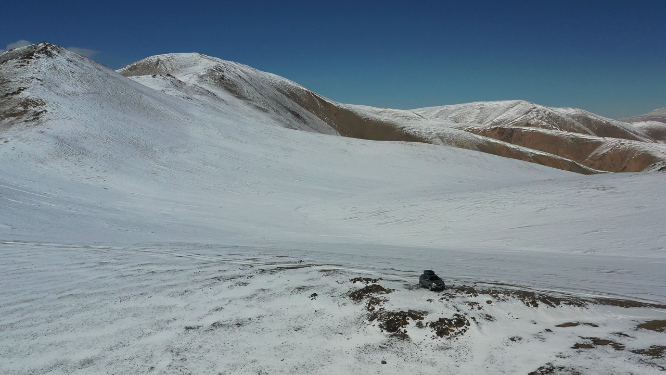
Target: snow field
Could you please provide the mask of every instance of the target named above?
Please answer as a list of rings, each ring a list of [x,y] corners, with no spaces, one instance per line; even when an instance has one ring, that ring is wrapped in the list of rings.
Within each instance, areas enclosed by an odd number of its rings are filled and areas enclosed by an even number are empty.
[[[7,79],[28,87],[19,94],[41,98],[46,103],[41,122],[19,124],[3,130],[0,151],[0,369],[10,374],[334,373],[536,373],[649,374],[664,370],[664,359],[658,357],[665,333],[636,327],[645,321],[664,320],[666,254],[664,173],[583,176],[467,150],[423,144],[375,142],[297,131],[222,89],[208,90],[166,76],[126,78],[89,61],[69,55],[31,60],[29,68],[16,70]],[[349,280],[358,277],[382,278],[379,284],[395,290],[377,304],[388,312],[426,311],[422,329],[409,317],[402,339],[381,331],[379,320],[369,321],[368,298],[354,302],[347,293],[364,287]],[[601,304],[530,307],[514,295],[503,299],[460,292],[462,285],[547,292],[581,299],[620,298],[653,303],[629,308]],[[422,269],[435,269],[453,289],[440,294],[412,288]],[[435,337],[431,323],[458,315],[465,317],[465,333],[453,338]],[[257,100],[271,101],[263,87],[244,87]],[[252,69],[232,64],[230,72],[251,79]],[[365,109],[378,115],[393,116],[393,111]]]
[[[481,292],[486,288],[511,291],[510,287],[491,285],[473,285],[444,276],[450,289],[437,293],[415,287],[418,272],[385,272],[347,268],[338,264],[318,264],[310,259],[298,259],[290,251],[279,252],[240,247],[196,246],[181,244],[135,248],[81,247],[16,243],[4,245],[0,282],[3,287],[0,302],[0,366],[9,374],[185,373],[238,374],[277,373],[311,374],[316,373],[400,373],[432,374],[444,372],[473,373],[527,373],[547,364],[570,367],[587,374],[658,373],[665,360],[631,352],[663,343],[663,333],[635,328],[645,321],[666,319],[665,309],[645,307],[628,308],[591,304],[586,307],[562,305],[530,307],[515,296],[490,296]],[[408,338],[393,337],[390,332],[381,332],[379,320],[368,321],[367,298],[355,303],[348,293],[366,286],[349,280],[356,277],[382,278],[375,283],[395,291],[377,296],[387,299],[381,305],[385,311],[425,311],[423,328],[416,327],[417,320],[408,319],[405,328]],[[428,323],[461,314],[470,322],[462,336],[438,337]],[[574,344],[589,343],[591,338],[610,340],[613,344],[573,350]],[[476,288],[477,295],[459,291],[470,286]],[[565,323],[581,323],[571,327],[556,327]]]

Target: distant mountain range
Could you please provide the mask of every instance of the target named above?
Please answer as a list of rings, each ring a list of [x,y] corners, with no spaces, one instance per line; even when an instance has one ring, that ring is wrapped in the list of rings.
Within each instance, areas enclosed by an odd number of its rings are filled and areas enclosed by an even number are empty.
[[[664,108],[657,109],[647,114],[623,119],[621,121],[630,123],[637,129],[643,133],[656,140],[663,143],[666,142],[666,107]]]
[[[194,53],[152,56],[127,66],[115,72],[89,59],[57,46],[45,42],[5,52],[0,57],[0,137],[19,136],[21,128],[39,127],[44,116],[66,117],[74,112],[80,117],[87,107],[81,103],[64,104],[53,96],[66,97],[68,89],[108,92],[107,100],[125,109],[142,106],[140,117],[163,116],[164,108],[150,108],[154,103],[140,105],[146,98],[130,103],[126,101],[149,88],[192,102],[193,106],[222,110],[226,107],[245,106],[244,114],[260,121],[266,118],[287,128],[311,132],[380,141],[422,142],[463,148],[540,164],[564,170],[587,174],[602,172],[634,172],[666,169],[666,107],[647,114],[621,120],[613,120],[576,108],[551,108],[524,101],[482,102],[407,110],[399,110],[338,103],[284,78],[240,64]],[[55,61],[49,74],[37,74],[32,63],[36,59],[50,59]],[[140,85],[123,83],[118,73]],[[113,82],[118,91],[110,90],[109,82]]]

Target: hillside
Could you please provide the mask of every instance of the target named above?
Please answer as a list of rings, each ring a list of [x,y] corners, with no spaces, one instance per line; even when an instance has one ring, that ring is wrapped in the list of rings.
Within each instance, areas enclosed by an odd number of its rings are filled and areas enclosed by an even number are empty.
[[[623,119],[621,120],[630,123],[637,129],[656,140],[666,144],[666,108],[659,108],[647,114]]]
[[[643,115],[636,116],[628,118],[622,119],[622,121],[633,123],[647,121],[653,121],[657,122],[666,123],[666,107],[660,108]]]
[[[663,344],[666,296],[663,224],[666,220],[663,173],[610,173],[585,175],[471,150],[481,145],[499,145],[519,156],[561,162],[563,167],[579,165],[569,160],[467,132],[463,124],[406,111],[337,104],[285,79],[238,64],[194,54],[168,55],[147,72],[138,67],[120,70],[130,78],[58,46],[42,43],[0,54],[0,254],[0,367],[6,374],[267,373],[314,374],[418,373],[423,374],[660,373],[666,365]],[[415,142],[382,142],[339,135],[358,129],[343,119],[378,125],[367,137],[421,137]],[[444,292],[431,292],[415,284],[424,269],[435,269],[448,285]],[[566,131],[589,140],[598,136]],[[531,127],[544,133],[564,131]]]
[[[330,134],[331,130],[343,136],[370,140],[422,142],[464,148],[536,163],[565,170],[588,174],[596,171],[627,172],[658,169],[665,166],[666,150],[649,135],[628,123],[604,118],[582,110],[570,108],[550,108],[523,101],[484,102],[418,109],[411,111],[384,109],[337,103],[286,79],[239,64],[197,54],[170,54],[150,57],[119,70],[124,76],[133,77],[148,86],[178,95],[179,89],[167,88],[162,80],[177,80],[213,93],[220,99],[230,95],[272,116],[277,121],[290,128],[303,129]]]
[[[235,63],[198,54],[170,54],[150,57],[123,68],[118,72],[150,87],[178,96],[181,89],[166,88],[174,83],[164,82],[175,80],[198,88],[215,96],[205,99],[209,102],[222,100],[223,104],[232,97],[253,108],[270,115],[275,121],[288,128],[316,131],[328,134],[333,132],[348,137],[371,140],[421,142],[452,146],[504,156],[586,174],[596,172],[575,162],[547,153],[476,135],[448,126],[442,126],[441,121],[426,122],[419,116],[409,111],[389,110],[337,103],[284,78]]]
[[[539,222],[540,238],[550,237],[557,249],[581,248],[581,237],[559,238],[560,226],[565,225],[572,234],[582,231],[575,224],[538,213],[550,207],[595,207],[592,211],[572,214],[596,227],[595,220],[615,210],[630,211],[633,203],[623,198],[581,195],[579,182],[563,183],[562,188],[541,187],[541,180],[574,178],[566,172],[458,148],[414,142],[377,142],[334,136],[336,129],[321,122],[308,127],[295,120],[297,116],[279,117],[290,110],[305,118],[310,113],[271,90],[256,89],[261,84],[297,90],[306,90],[289,81],[239,65],[231,64],[250,84],[242,89],[264,105],[264,110],[225,89],[199,82],[201,55],[178,55],[196,61],[195,73],[175,69],[172,76],[133,76],[129,79],[86,58],[49,44],[40,44],[2,54],[0,73],[7,79],[2,104],[9,115],[2,121],[1,152],[7,197],[13,197],[4,210],[4,233],[11,238],[41,234],[34,226],[50,222],[64,227],[42,235],[69,238],[75,228],[92,228],[81,235],[105,238],[119,230],[137,231],[156,240],[165,237],[210,238],[210,228],[233,228],[234,238],[254,238],[239,233],[263,233],[257,238],[288,237],[300,242],[323,229],[322,238],[361,238],[372,243],[425,246],[441,240],[444,227],[448,243],[466,244],[478,225],[485,227],[480,243],[492,243],[517,230]],[[60,198],[51,204],[18,204],[26,199],[19,191],[41,190],[34,181],[47,181]],[[349,106],[357,113],[407,124],[416,115],[412,112]],[[148,214],[164,200],[175,203],[183,215],[166,210],[168,220],[158,220],[160,228],[153,236],[139,230],[158,217]],[[466,202],[486,212],[478,218],[447,220],[445,214]],[[535,210],[512,214],[530,194],[537,196],[542,189],[553,191],[533,202]],[[482,138],[453,128],[458,133],[446,133],[450,142],[465,142]],[[488,190],[508,195],[501,199],[482,195],[496,203],[486,206],[475,203],[480,193]],[[519,247],[534,248],[529,232],[513,237]],[[596,240],[610,252],[621,252],[620,241]],[[35,112],[23,113],[25,101],[40,103]],[[67,209],[82,204],[87,215],[75,215]],[[592,136],[578,134],[592,145],[582,154],[597,147]],[[653,198],[638,196],[647,208],[655,205]],[[94,215],[99,211],[110,213],[121,209],[127,215]],[[260,226],[251,223],[269,206]],[[424,126],[413,125],[412,131],[430,135]],[[189,201],[210,200],[219,204],[194,204]],[[616,233],[624,233],[622,221],[617,221]],[[68,224],[59,218],[64,216],[74,220]],[[273,95],[283,101],[277,104],[270,99]],[[203,58],[217,66],[220,60]],[[392,197],[389,203],[375,195]],[[644,178],[653,181],[660,179],[647,174]],[[222,216],[215,212],[225,206]],[[145,211],[136,209],[148,203]]]

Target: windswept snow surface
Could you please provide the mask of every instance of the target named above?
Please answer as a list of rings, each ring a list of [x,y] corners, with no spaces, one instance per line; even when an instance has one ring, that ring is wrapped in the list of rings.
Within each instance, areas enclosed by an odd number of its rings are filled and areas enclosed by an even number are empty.
[[[15,73],[25,88],[19,95],[43,99],[47,110],[37,122],[13,123],[0,134],[0,369],[7,374],[188,373],[204,374],[311,373],[479,373],[508,374],[550,370],[597,374],[620,373],[656,373],[666,367],[665,359],[644,354],[664,346],[664,332],[638,328],[644,322],[665,320],[666,279],[664,173],[580,175],[467,150],[417,143],[374,142],[290,129],[237,98],[225,96],[226,106],[205,99],[206,93],[168,76],[127,78],[64,50],[52,57],[31,59],[28,78]],[[438,337],[433,328],[419,328],[411,317],[405,332],[410,339],[392,337],[367,317],[370,300],[355,302],[346,294],[363,286],[348,281],[357,276],[383,278],[380,285],[396,290],[379,300],[386,311],[414,309],[427,312],[425,324],[465,313],[471,325],[462,336]],[[585,299],[618,298],[654,303],[625,307],[603,304],[529,307],[517,297],[437,293],[413,288],[422,269],[435,269],[450,286],[491,285]],[[589,344],[609,340],[615,344]]]

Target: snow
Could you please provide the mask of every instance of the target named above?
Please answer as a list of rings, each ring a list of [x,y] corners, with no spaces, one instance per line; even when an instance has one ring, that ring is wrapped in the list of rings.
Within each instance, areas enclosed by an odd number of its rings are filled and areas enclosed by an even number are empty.
[[[531,308],[514,298],[503,300],[483,295],[442,299],[445,294],[410,288],[415,276],[399,271],[370,272],[296,258],[288,251],[235,247],[165,244],[134,248],[85,247],[24,244],[7,245],[2,255],[13,261],[11,269],[3,269],[3,293],[1,302],[3,332],[2,343],[2,366],[6,373],[215,373],[242,374],[271,373],[423,373],[528,373],[547,363],[577,368],[586,373],[656,373],[660,371],[630,351],[663,344],[663,333],[635,329],[637,322],[666,317],[664,310],[626,308],[600,305]],[[428,313],[426,320],[435,321],[461,312],[477,319],[463,336],[451,339],[437,337],[430,328],[418,328],[414,320],[406,327],[410,340],[389,339],[374,322],[366,321],[364,303],[355,303],[346,296],[347,291],[361,288],[348,282],[352,276],[373,276],[382,275],[381,285],[397,290],[387,296],[386,310],[419,310]],[[627,348],[621,352],[609,346],[587,351],[572,349],[573,344],[589,342],[584,337],[604,338]],[[556,327],[563,324],[581,322],[579,327]],[[448,278],[449,288],[461,282]]]
[[[28,70],[10,69],[11,61],[0,65],[4,76],[29,88],[20,95],[43,98],[48,111],[38,124],[3,127],[0,144],[0,367],[7,374],[264,373],[528,373],[548,363],[588,373],[657,373],[666,366],[664,360],[631,352],[663,344],[664,333],[635,328],[645,321],[665,319],[666,285],[664,281],[666,204],[663,173],[634,173],[585,176],[462,149],[417,143],[377,142],[339,137],[322,127],[289,129],[282,122],[218,87],[193,84],[201,66],[183,64],[181,72],[171,76],[137,76],[130,79],[64,50],[57,57],[31,60]],[[346,293],[362,286],[348,281],[357,276],[381,278],[380,284],[396,291],[386,295],[386,310],[424,310],[429,322],[461,312],[479,318],[463,336],[451,339],[434,337],[430,328],[406,327],[410,340],[393,339],[366,318],[365,302],[355,304]],[[629,308],[592,303],[588,306],[530,307],[513,297],[487,304],[488,296],[447,295],[413,288],[422,269],[435,269],[449,286],[490,285],[586,299],[619,298],[655,304]],[[257,73],[238,64],[236,74],[247,76],[246,92],[278,109]],[[589,337],[608,339],[626,347],[620,351],[604,345],[588,350],[571,348]],[[567,322],[591,323],[567,328],[554,327]],[[468,302],[481,303],[483,310],[474,310]],[[482,320],[481,313],[493,316],[493,321]],[[195,54],[183,60],[200,60]]]
[[[621,121],[609,119],[577,108],[551,108],[520,100],[509,100],[507,101],[481,102],[416,109],[412,111],[428,119],[436,119],[454,122],[458,127],[471,125],[488,127],[496,125],[511,126],[523,126],[538,127],[546,129],[567,131],[590,135],[606,136],[599,130],[606,131],[613,129],[616,137],[651,142],[650,139],[629,124]]]
[[[261,117],[269,117],[271,123],[290,128],[326,134],[338,134],[334,129],[313,114],[304,110],[283,94],[280,89],[307,91],[304,87],[276,75],[259,71],[246,65],[194,53],[182,53],[152,56],[120,69],[119,73],[132,78],[149,87],[182,97],[180,93],[187,93],[186,98],[203,102],[218,109],[227,110],[230,106],[249,107],[243,112],[244,116]]]

